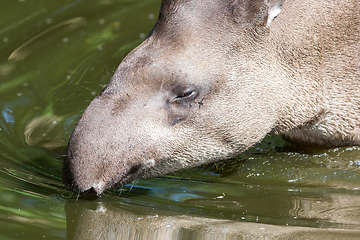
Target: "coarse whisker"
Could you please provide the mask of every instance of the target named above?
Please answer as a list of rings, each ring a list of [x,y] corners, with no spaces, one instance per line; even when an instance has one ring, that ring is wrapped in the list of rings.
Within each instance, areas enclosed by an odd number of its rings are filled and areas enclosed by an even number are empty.
[[[136,184],[137,186],[137,184],[139,181],[139,179],[134,180],[131,184],[131,188],[130,186],[129,193]]]
[[[125,189],[123,187],[119,189],[119,195],[118,195],[119,197],[122,193],[123,191],[124,193]]]
[[[109,81],[111,78],[109,74],[109,72],[106,65],[105,66],[106,71]]]
[[[80,196],[80,191],[79,189],[78,194],[76,200],[77,202]]]

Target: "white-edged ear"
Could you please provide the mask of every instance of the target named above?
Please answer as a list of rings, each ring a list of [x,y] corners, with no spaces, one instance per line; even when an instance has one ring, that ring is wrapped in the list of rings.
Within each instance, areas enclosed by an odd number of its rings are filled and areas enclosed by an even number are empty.
[[[268,5],[268,14],[267,27],[269,27],[271,23],[280,13],[282,9],[282,5],[283,1],[281,0],[269,0]]]

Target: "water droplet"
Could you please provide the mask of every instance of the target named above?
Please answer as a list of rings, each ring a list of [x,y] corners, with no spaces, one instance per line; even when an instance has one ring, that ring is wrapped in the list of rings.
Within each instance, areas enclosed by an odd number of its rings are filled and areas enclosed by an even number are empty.
[[[105,19],[101,19],[97,22],[102,25],[103,23],[104,25],[106,21],[105,20]]]
[[[45,21],[45,23],[50,24],[54,23],[53,22],[53,19],[49,18],[48,17]]]
[[[115,31],[119,31],[120,29],[120,24],[121,26],[120,22],[114,22],[114,29]]]

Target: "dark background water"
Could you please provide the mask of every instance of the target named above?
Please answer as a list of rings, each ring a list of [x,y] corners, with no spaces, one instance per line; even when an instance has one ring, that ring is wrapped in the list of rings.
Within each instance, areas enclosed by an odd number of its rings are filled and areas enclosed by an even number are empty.
[[[280,236],[299,237],[308,234],[328,234],[332,237],[359,238],[360,220],[360,147],[352,147],[323,150],[294,151],[287,148],[287,144],[277,137],[270,137],[234,160],[182,171],[162,178],[139,180],[121,190],[107,191],[101,198],[83,199],[64,187],[61,180],[62,161],[65,147],[72,130],[84,109],[108,82],[123,57],[144,39],[155,23],[160,5],[160,0],[109,0],[87,1],[3,0],[0,9],[0,225],[0,239],[42,239],[46,238],[105,239],[165,239],[206,239],[207,234],[221,238],[248,236]]]

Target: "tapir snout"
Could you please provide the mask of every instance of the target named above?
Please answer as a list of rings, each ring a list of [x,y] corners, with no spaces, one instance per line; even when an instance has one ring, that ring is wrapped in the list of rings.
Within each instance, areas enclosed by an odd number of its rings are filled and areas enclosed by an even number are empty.
[[[244,151],[270,133],[281,134],[290,141],[329,147],[360,144],[360,3],[356,0],[335,1],[336,3],[320,0],[291,1],[271,0],[216,0],[212,1],[194,0],[181,1],[163,0],[157,23],[147,39],[124,59],[107,86],[91,103],[79,121],[70,139],[63,170],[64,182],[78,192],[93,190],[98,194],[111,187],[121,187],[139,177],[147,178],[231,157]]]

